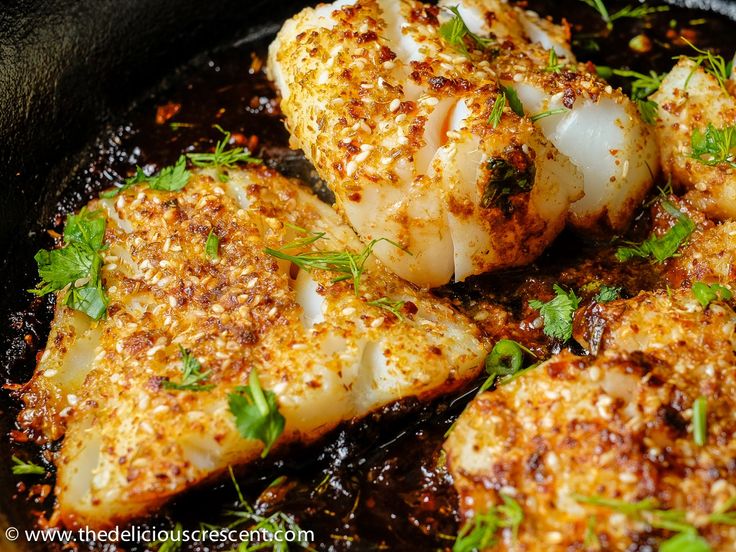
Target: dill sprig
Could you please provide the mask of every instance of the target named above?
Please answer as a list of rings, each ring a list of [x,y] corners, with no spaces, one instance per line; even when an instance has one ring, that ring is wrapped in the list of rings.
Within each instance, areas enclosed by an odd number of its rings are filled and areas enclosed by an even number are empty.
[[[267,515],[257,512],[255,508],[246,501],[231,467],[229,469],[230,477],[237,494],[238,502],[235,509],[228,510],[225,514],[233,520],[226,527],[232,529],[247,525],[250,531],[264,531],[273,535],[278,534],[282,535],[291,530],[296,537],[303,538],[308,532],[301,529],[293,516],[280,512]],[[250,552],[267,548],[277,552],[287,552],[295,545],[305,548],[309,548],[309,542],[302,540],[290,542],[285,542],[273,540],[267,542],[241,543],[233,552]]]
[[[210,370],[203,372],[201,365],[197,358],[192,355],[188,350],[179,345],[180,354],[182,362],[182,378],[180,382],[173,382],[168,380],[162,381],[162,387],[169,390],[190,391],[207,391],[213,389],[216,385],[203,383],[209,378],[211,372]]]
[[[669,10],[669,6],[649,6],[645,3],[637,5],[628,5],[618,11],[611,14],[602,0],[581,0],[586,4],[596,10],[606,25],[609,30],[613,29],[614,22],[620,19],[628,18],[639,19],[643,19],[652,14],[660,12],[664,12]]]
[[[715,54],[710,50],[704,50],[699,48],[682,36],[681,39],[700,55],[687,57],[696,64],[683,85],[686,90],[689,82],[697,67],[702,67],[708,73],[714,76],[722,89],[727,92],[725,84],[733,71],[732,61],[726,61],[722,56]],[[674,57],[675,61],[680,57]]]
[[[476,513],[474,517],[463,525],[453,546],[452,552],[468,552],[489,549],[498,543],[497,533],[501,529],[509,527],[515,540],[518,535],[518,530],[524,518],[523,510],[517,501],[504,493],[499,493],[503,503],[491,507],[486,513]]]
[[[225,136],[216,144],[214,152],[210,153],[188,153],[187,156],[194,166],[202,168],[215,168],[220,181],[225,182],[230,178],[225,170],[231,170],[236,168],[238,164],[242,163],[255,164],[261,164],[263,161],[252,156],[250,151],[246,148],[228,148],[231,137],[231,133],[223,129],[218,125],[213,126]]]
[[[710,166],[714,166],[722,164],[727,164],[736,169],[736,157],[733,151],[736,146],[736,126],[730,126],[721,128],[717,128],[710,122],[704,131],[697,129],[694,130],[691,136],[691,157],[701,163]]]
[[[542,119],[555,115],[569,113],[570,109],[563,107],[553,109],[538,113],[534,115],[530,116],[531,122],[536,122]]]
[[[457,6],[447,8],[447,10],[453,14],[452,18],[440,26],[439,34],[450,46],[468,56],[469,52],[466,39],[471,39],[480,50],[485,50],[494,42],[492,39],[479,36],[470,31],[463,19]]]
[[[356,296],[359,294],[360,282],[367,261],[377,244],[384,241],[402,249],[400,245],[386,238],[378,238],[370,241],[361,252],[355,253],[348,251],[321,251],[321,250],[302,252],[295,254],[287,254],[284,250],[298,247],[297,242],[292,242],[279,249],[265,248],[264,252],[276,258],[289,261],[301,269],[309,271],[322,270],[340,274],[331,281],[335,283],[347,280],[352,280],[353,285]],[[310,243],[322,238],[325,234],[321,233],[318,237],[311,236],[305,239]]]
[[[396,318],[400,320],[404,320],[404,316],[401,312],[406,302],[402,300],[393,300],[387,297],[382,297],[376,300],[370,301],[369,300],[368,304],[385,310],[393,314]]]

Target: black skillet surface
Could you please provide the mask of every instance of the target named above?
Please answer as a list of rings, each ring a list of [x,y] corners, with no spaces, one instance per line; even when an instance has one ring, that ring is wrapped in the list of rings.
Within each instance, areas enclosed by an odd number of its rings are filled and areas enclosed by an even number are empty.
[[[0,243],[5,253],[0,262],[0,383],[26,382],[47,334],[51,307],[47,301],[31,302],[24,290],[36,283],[32,256],[39,247],[50,245],[44,230],[60,225],[62,214],[77,208],[104,188],[128,175],[135,164],[167,165],[187,148],[209,148],[219,136],[210,126],[215,122],[247,139],[256,134],[261,155],[285,172],[316,182],[313,172],[300,155],[287,151],[287,137],[272,103],[273,93],[261,73],[249,74],[252,52],[262,52],[280,21],[301,7],[304,2],[224,1],[205,7],[192,0],[16,1],[0,6]],[[468,399],[462,397],[421,408],[409,402],[387,409],[367,422],[341,428],[319,445],[284,456],[260,467],[260,477],[242,478],[243,489],[252,501],[275,476],[286,475],[288,483],[263,501],[263,507],[295,514],[303,528],[316,531],[316,549],[389,550],[427,550],[451,547],[457,526],[452,489],[443,470],[437,468],[442,435]],[[583,36],[575,47],[580,59],[641,70],[667,69],[676,50],[667,47],[673,32],[693,33],[699,46],[715,48],[728,57],[736,48],[736,24],[711,12],[676,10],[653,16],[649,30],[639,21],[621,21],[610,35],[596,39],[598,50]],[[12,430],[17,404],[0,391],[0,529],[6,516],[12,526],[30,527],[33,511],[44,511],[51,503],[26,499],[34,480],[10,475],[9,457],[15,450],[36,455],[38,450],[11,447],[8,432]],[[444,291],[462,302],[483,295],[517,296],[529,274],[557,279],[592,251],[563,236],[550,254],[525,272],[480,279]],[[222,522],[217,513],[233,504],[235,495],[229,482],[212,488],[192,491],[146,522],[146,526],[169,527],[177,520],[194,527],[199,521]],[[585,28],[585,33],[604,29],[592,11],[577,0],[558,2],[535,0],[529,6]],[[627,46],[629,39],[644,30],[654,41],[654,49],[646,55],[634,55]],[[684,2],[736,18],[736,5],[727,1]],[[180,104],[181,110],[163,125],[155,121],[156,108],[171,103]],[[635,276],[631,291],[646,287],[645,279]],[[92,543],[81,549],[111,550],[115,547]],[[176,70],[176,66],[202,51],[209,51]],[[29,546],[21,541],[20,549],[50,549],[48,545]],[[125,547],[134,552],[148,549],[141,543]],[[0,534],[0,552],[8,547]]]

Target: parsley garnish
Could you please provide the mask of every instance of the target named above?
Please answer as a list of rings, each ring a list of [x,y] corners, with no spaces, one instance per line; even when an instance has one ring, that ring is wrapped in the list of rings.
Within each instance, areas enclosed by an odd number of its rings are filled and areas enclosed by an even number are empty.
[[[503,378],[512,377],[523,369],[525,353],[535,358],[537,357],[530,350],[515,341],[508,339],[502,339],[495,344],[491,352],[485,359],[485,369],[488,375],[487,379],[479,389],[479,394],[488,389],[496,380],[496,378]]]
[[[210,230],[205,245],[205,253],[209,258],[214,260],[218,258],[219,254],[219,239],[212,229]]]
[[[440,26],[439,34],[450,46],[466,55],[469,55],[466,38],[472,39],[480,50],[484,50],[492,44],[493,40],[489,38],[483,38],[471,32],[465,23],[459,11],[458,6],[446,8],[454,15],[451,19]]]
[[[13,475],[42,475],[46,473],[46,469],[30,461],[24,461],[13,455],[12,460],[13,463],[12,470]]]
[[[489,172],[488,180],[480,202],[482,208],[498,207],[508,212],[510,205],[509,198],[514,195],[528,192],[532,189],[535,179],[535,165],[524,154],[514,156],[515,165],[502,157],[494,157],[489,160],[486,165]]]
[[[368,243],[362,251],[358,253],[346,251],[314,251],[304,252],[293,255],[284,252],[284,250],[298,247],[315,241],[323,237],[325,233],[315,233],[314,235],[285,245],[279,250],[265,247],[264,252],[276,258],[292,262],[298,267],[307,271],[320,270],[335,272],[341,275],[333,279],[333,283],[352,279],[354,290],[357,297],[359,291],[360,281],[367,261],[376,245],[381,241],[385,241],[397,247],[401,248],[398,244],[386,238],[375,239]]]
[[[401,320],[405,319],[401,312],[405,304],[405,301],[399,300],[392,300],[387,297],[382,297],[376,300],[368,302],[369,305],[384,309],[394,315],[397,319]]]
[[[488,121],[492,126],[495,129],[500,122],[506,103],[506,97],[502,90],[497,96],[494,102]]]
[[[683,87],[686,89],[692,76],[697,68],[702,66],[704,70],[714,76],[722,89],[727,92],[725,84],[732,72],[732,61],[727,62],[722,56],[714,54],[709,50],[702,50],[683,37],[680,37],[683,41],[696,51],[700,55],[687,58],[695,63],[696,67],[692,70]],[[675,60],[680,59],[675,56]]]
[[[165,167],[158,173],[154,176],[148,179],[149,188],[153,190],[174,192],[183,189],[187,184],[190,177],[190,173],[186,168],[186,159],[181,155],[174,166]]]
[[[28,291],[40,296],[60,291],[68,287],[63,303],[73,309],[83,312],[95,320],[99,320],[105,315],[108,303],[108,299],[103,288],[100,274],[103,262],[100,252],[104,249],[104,239],[106,220],[101,211],[88,212],[84,207],[78,215],[71,214],[67,216],[63,235],[64,247],[50,250],[40,250],[34,257],[38,266],[38,273],[42,280],[36,288]]]
[[[487,512],[483,514],[477,514],[470,520],[464,524],[459,533],[453,547],[453,552],[469,552],[488,549],[492,547],[498,542],[497,535],[498,530],[504,528],[511,528],[515,539],[518,534],[518,529],[524,518],[523,510],[516,500],[506,494],[500,493],[503,504],[494,506]]]
[[[190,178],[191,174],[186,168],[186,158],[180,155],[175,165],[162,168],[157,174],[149,176],[139,167],[136,168],[136,174],[126,180],[124,184],[120,187],[100,193],[100,197],[105,198],[111,198],[139,183],[148,182],[149,189],[161,191],[178,191],[184,188],[187,184]]]
[[[666,199],[662,204],[666,211],[676,218],[675,224],[661,237],[651,236],[640,244],[632,244],[628,246],[619,247],[616,253],[617,260],[624,262],[636,257],[647,258],[652,257],[660,263],[676,255],[677,251],[682,244],[687,241],[695,229],[695,223]]]
[[[696,445],[703,447],[707,441],[707,400],[704,396],[700,396],[694,401],[692,409],[693,438]]]
[[[556,295],[555,298],[545,303],[538,300],[533,300],[529,301],[529,306],[534,309],[538,310],[544,321],[544,333],[549,336],[560,340],[564,342],[568,340],[572,337],[572,325],[574,312],[578,308],[580,300],[573,290],[566,292],[559,284],[554,284],[553,288]]]
[[[226,149],[230,141],[231,133],[224,130],[218,125],[214,127],[225,135],[222,140],[218,141],[214,153],[188,153],[187,156],[196,167],[210,167],[216,169],[218,177],[221,182],[226,182],[229,178],[228,174],[223,169],[230,170],[235,169],[238,163],[261,164],[262,160],[252,156],[250,151],[246,148],[236,148]]]
[[[552,47],[549,51],[548,61],[547,65],[544,70],[547,72],[559,73],[563,70],[563,65],[559,61],[556,51]]]
[[[235,417],[236,426],[239,432],[244,438],[260,440],[264,444],[264,448],[261,454],[262,459],[266,457],[274,443],[283,432],[285,425],[285,419],[279,411],[275,394],[270,391],[265,391],[261,388],[256,370],[254,367],[250,373],[248,386],[240,386],[236,388],[236,392],[229,395],[229,407],[231,412]]]
[[[603,284],[600,288],[598,292],[595,297],[595,301],[598,303],[604,303],[613,301],[619,298],[622,288],[618,287],[610,286]]]
[[[736,169],[736,158],[732,150],[736,147],[736,126],[731,126],[718,129],[710,122],[704,132],[696,128],[691,135],[691,157],[701,163],[706,165],[713,166],[725,163]]]
[[[709,284],[697,281],[692,284],[692,292],[705,310],[711,302],[717,300],[726,301],[732,299],[733,295],[730,289],[720,284]]]
[[[624,18],[630,18],[641,19],[653,13],[668,11],[670,6],[658,6],[650,7],[645,3],[635,6],[629,5],[614,13],[610,14],[603,1],[604,0],[581,0],[597,11],[606,24],[608,29],[611,30],[615,21]]]
[[[533,123],[537,121],[553,115],[562,114],[566,113],[570,111],[568,108],[563,107],[549,110],[532,115],[530,118]]]
[[[211,371],[201,372],[202,368],[200,362],[186,349],[180,346],[180,353],[182,361],[182,379],[179,383],[166,380],[161,384],[165,389],[185,391],[207,391],[214,388],[215,384],[203,384],[209,378]]]

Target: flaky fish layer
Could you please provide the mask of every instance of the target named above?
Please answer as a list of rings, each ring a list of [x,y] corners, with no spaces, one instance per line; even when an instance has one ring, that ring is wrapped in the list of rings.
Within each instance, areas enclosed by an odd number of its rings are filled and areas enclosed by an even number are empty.
[[[107,318],[97,323],[58,303],[47,348],[22,396],[26,406],[19,419],[22,425],[44,435],[48,441],[64,437],[57,460],[57,520],[66,525],[108,526],[146,513],[176,494],[219,474],[230,465],[246,464],[259,456],[263,443],[239,435],[227,398],[237,386],[248,385],[250,371],[256,370],[263,388],[274,393],[287,427],[275,445],[312,441],[345,420],[365,415],[386,404],[412,395],[424,399],[454,388],[478,373],[485,352],[477,328],[443,301],[412,288],[369,258],[356,291],[352,279],[334,283],[336,273],[326,270],[306,271],[263,252],[323,232],[313,243],[285,250],[294,255],[310,250],[360,252],[364,247],[333,210],[300,185],[264,168],[233,172],[224,184],[208,172],[195,173],[184,190],[175,193],[159,192],[140,186],[121,193],[117,198],[93,200],[87,208],[104,212],[107,220],[103,275],[110,301]],[[208,374],[209,390],[173,390],[163,384],[182,379],[181,347],[190,351]],[[220,239],[217,259],[204,253],[210,231]],[[398,315],[369,302],[383,299],[397,302]]]

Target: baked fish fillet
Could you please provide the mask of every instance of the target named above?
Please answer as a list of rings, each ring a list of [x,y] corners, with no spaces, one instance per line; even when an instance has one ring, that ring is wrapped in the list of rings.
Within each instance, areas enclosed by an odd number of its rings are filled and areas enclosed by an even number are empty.
[[[686,197],[699,209],[713,217],[724,219],[736,218],[736,170],[731,156],[720,161],[709,153],[697,154],[693,148],[693,135],[699,132],[704,140],[708,140],[708,125],[717,131],[733,127],[736,123],[736,100],[728,90],[733,90],[733,83],[721,82],[712,74],[688,58],[682,58],[663,80],[657,92],[650,98],[659,104],[659,119],[656,129],[664,175],[673,180],[674,187],[687,191]],[[730,131],[728,140],[724,135],[720,141],[726,140],[724,154],[730,153]],[[717,151],[717,147],[707,148],[712,152]]]
[[[386,0],[342,0],[307,9],[286,22],[269,49],[269,73],[282,97],[281,105],[294,147],[301,148],[335,193],[342,211],[364,241],[385,235],[413,252],[412,256],[384,243],[375,248],[379,258],[400,276],[420,285],[433,286],[500,268],[527,264],[540,254],[569,220],[584,231],[624,227],[646,193],[657,170],[656,149],[632,102],[570,59],[561,57],[559,73],[546,71],[550,52],[537,42],[571,57],[566,30],[501,2],[460,2],[458,9],[473,36],[451,44],[441,26],[456,17],[451,11],[419,2]],[[523,118],[513,95],[515,89],[523,106]]]
[[[736,496],[736,419],[733,414],[736,395],[735,314],[730,305],[716,300],[705,309],[688,288],[669,292],[643,293],[634,298],[599,305],[596,337],[599,354],[593,358],[561,353],[514,380],[476,398],[463,413],[446,442],[447,459],[465,519],[474,520],[501,504],[503,496],[514,498],[524,513],[515,539],[510,528],[497,530],[495,542],[487,549],[527,551],[560,550],[632,550],[644,546],[654,548],[671,538],[694,541],[691,548],[667,548],[704,551],[702,538],[715,550],[733,550],[736,545],[736,527],[710,517],[731,509]],[[706,404],[704,444],[698,444],[694,435],[696,401]]]
[[[261,455],[263,443],[240,436],[228,404],[229,394],[249,383],[249,374],[256,369],[262,388],[273,393],[287,424],[275,447],[292,442],[310,442],[343,421],[364,416],[384,405],[411,396],[426,399],[448,391],[477,375],[486,351],[477,329],[447,303],[407,284],[369,257],[356,287],[351,279],[335,282],[336,273],[330,270],[306,270],[264,252],[265,247],[295,255],[310,251],[361,252],[365,248],[334,211],[305,188],[265,168],[231,172],[228,182],[217,181],[214,172],[195,172],[181,193],[158,192],[139,186],[110,199],[92,200],[87,209],[102,211],[107,219],[103,275],[110,301],[106,318],[97,323],[58,302],[51,334],[32,381],[25,387],[20,423],[50,441],[64,437],[57,459],[56,520],[65,525],[109,526],[147,513],[179,492],[219,474],[229,466],[248,463]],[[207,373],[207,390],[170,390],[166,382],[182,381],[182,348],[187,349]],[[204,254],[210,231],[220,238],[217,259]]]

